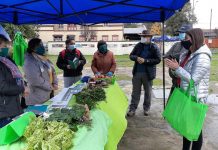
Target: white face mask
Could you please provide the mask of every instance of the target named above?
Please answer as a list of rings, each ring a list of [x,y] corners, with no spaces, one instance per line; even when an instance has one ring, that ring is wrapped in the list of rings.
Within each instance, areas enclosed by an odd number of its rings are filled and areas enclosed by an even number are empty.
[[[145,43],[148,42],[147,38],[143,37],[141,37],[141,43]]]

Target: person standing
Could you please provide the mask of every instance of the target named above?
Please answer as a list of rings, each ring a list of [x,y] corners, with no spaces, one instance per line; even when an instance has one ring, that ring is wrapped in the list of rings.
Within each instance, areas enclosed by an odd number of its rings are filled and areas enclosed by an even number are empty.
[[[192,29],[191,25],[186,25],[182,26],[178,31],[179,33],[179,37],[180,41],[175,43],[170,49],[163,57],[164,58],[172,59],[176,59],[178,63],[179,61],[180,55],[186,51],[188,50],[184,48],[181,43],[185,38],[185,33],[191,29]],[[169,68],[169,74],[172,79],[172,85],[169,96],[169,98],[172,93],[175,87],[179,87],[178,83],[177,85],[177,80],[178,78],[172,73],[172,69]]]
[[[30,91],[29,95],[25,97],[26,103],[26,105],[33,105],[42,104],[50,99],[51,94],[53,90],[57,90],[58,88],[58,82],[54,67],[54,66],[50,60],[45,56],[45,49],[40,38],[32,38],[28,43],[27,53],[25,56],[24,66],[23,68],[27,82],[28,88],[29,86]]]
[[[13,117],[17,116],[23,113],[23,111],[20,104],[20,98],[23,93],[28,94],[27,89],[24,85],[23,78],[21,73],[18,68],[10,57],[8,57],[9,51],[8,44],[9,46],[9,41],[4,35],[0,34],[0,128],[4,127],[6,125],[11,122]]]
[[[109,50],[108,50],[106,41],[100,40],[97,45],[98,50],[94,54],[91,66],[91,68],[95,76],[105,75],[109,77],[112,77],[116,69],[116,63],[113,52]]]
[[[188,50],[183,53],[180,57],[180,62],[178,63],[175,59],[169,60],[171,59],[165,59],[167,66],[173,70],[176,76],[178,76],[178,80],[177,81],[179,86],[185,91],[187,90],[189,83],[191,79],[195,81],[194,82],[196,89],[197,93],[197,97],[201,103],[206,103],[207,101],[208,94],[209,90],[209,84],[210,70],[212,54],[210,50],[204,42],[204,35],[203,31],[199,28],[196,28],[186,32],[185,40],[181,42],[182,46]],[[203,139],[202,130],[197,141],[192,142],[187,139],[183,136],[183,150],[189,150],[191,146],[191,142],[192,144],[192,150],[200,150],[202,146],[203,142]],[[189,115],[193,115],[195,114],[191,114]]]
[[[144,104],[143,102],[144,115],[147,116],[150,109],[151,103],[152,82],[154,78],[155,80],[156,74],[156,65],[160,63],[161,59],[160,49],[155,45],[157,44],[151,43],[151,41],[152,35],[146,30],[144,30],[141,35],[140,33],[141,38],[141,42],[138,43],[130,54],[130,59],[135,62],[133,69],[133,73],[132,84],[133,84],[132,95],[131,103],[129,107],[129,111],[126,116],[134,116],[140,100],[141,91],[141,87],[143,84],[144,92]]]
[[[81,51],[76,48],[75,44],[75,40],[71,39],[67,39],[65,42],[66,46],[66,49],[61,51],[59,54],[56,65],[58,66],[58,68],[63,70],[64,82],[64,87],[67,88],[71,86],[75,83],[81,79],[83,67],[86,63],[86,60]]]

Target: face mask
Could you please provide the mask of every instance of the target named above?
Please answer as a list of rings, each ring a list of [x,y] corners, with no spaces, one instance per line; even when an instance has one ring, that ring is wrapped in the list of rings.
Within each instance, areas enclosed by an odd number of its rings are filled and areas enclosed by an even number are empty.
[[[187,34],[184,33],[179,33],[179,38],[181,41],[185,39],[185,35]]]
[[[181,45],[186,49],[189,50],[192,45],[191,41],[189,40],[185,40],[187,41],[181,41]]]
[[[74,45],[69,45],[69,49],[71,50],[75,50],[76,48],[76,46]]]
[[[107,53],[108,49],[107,51],[107,45],[105,44],[100,46],[99,47],[99,52],[103,54]]]
[[[45,50],[44,46],[40,45],[41,46],[37,47],[35,52],[39,55],[43,55],[41,56],[45,55]]]
[[[141,43],[146,43],[147,41],[147,40],[145,37],[141,37]]]
[[[9,48],[5,47],[6,48],[0,48],[0,56],[4,57],[8,56]]]

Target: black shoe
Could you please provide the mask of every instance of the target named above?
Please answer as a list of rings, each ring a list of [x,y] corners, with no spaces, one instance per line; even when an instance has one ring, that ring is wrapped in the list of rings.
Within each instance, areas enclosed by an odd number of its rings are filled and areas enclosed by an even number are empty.
[[[128,117],[133,117],[135,115],[135,111],[131,110],[129,110],[129,112],[127,114]]]
[[[148,116],[149,114],[148,115],[149,111],[145,111],[144,109],[144,116]]]

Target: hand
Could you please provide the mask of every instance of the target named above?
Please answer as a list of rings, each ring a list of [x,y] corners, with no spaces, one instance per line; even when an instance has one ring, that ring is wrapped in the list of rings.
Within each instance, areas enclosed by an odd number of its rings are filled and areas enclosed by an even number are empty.
[[[177,59],[171,59],[173,60],[167,59],[165,59],[165,62],[168,67],[174,70],[175,70],[180,67],[179,66],[179,65],[177,61],[175,60]]]
[[[28,96],[30,92],[29,88],[25,86],[25,89],[23,95],[24,97]]]
[[[112,72],[108,72],[106,75],[106,76],[111,77],[113,76],[113,73]]]
[[[67,69],[71,69],[71,66],[69,65],[67,65]]]
[[[137,61],[139,64],[143,64],[145,62],[144,58],[138,57],[137,56]]]
[[[101,75],[101,73],[100,72],[96,72],[95,75],[95,77],[97,77]]]
[[[52,90],[58,90],[58,85],[54,84],[52,86]]]

